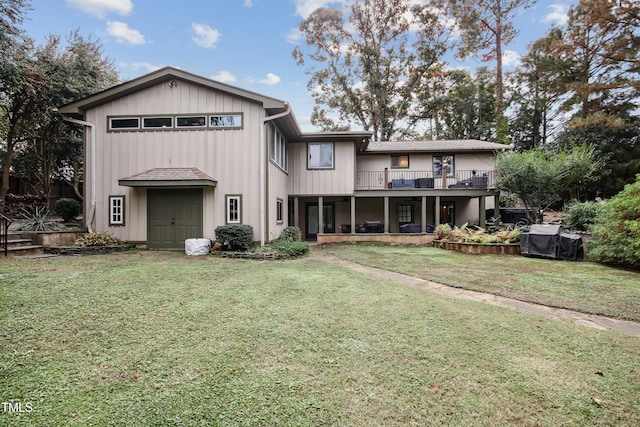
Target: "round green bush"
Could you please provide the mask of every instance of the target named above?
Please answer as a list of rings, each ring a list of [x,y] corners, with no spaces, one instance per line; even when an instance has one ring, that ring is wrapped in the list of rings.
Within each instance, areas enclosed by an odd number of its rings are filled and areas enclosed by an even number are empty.
[[[640,173],[636,177],[636,182],[625,186],[624,190],[610,200],[597,218],[590,230],[592,234],[592,240],[587,243],[588,258],[605,263],[622,265],[636,269],[640,269]]]
[[[569,205],[566,210],[568,215],[567,219],[572,227],[578,230],[586,231],[595,221],[599,215],[604,209],[605,203],[601,201],[589,201],[581,203],[577,202]]]
[[[82,210],[82,206],[80,202],[74,199],[68,198],[62,198],[57,200],[54,207],[54,210],[57,215],[61,216],[64,222],[69,222],[76,218],[80,214]]]

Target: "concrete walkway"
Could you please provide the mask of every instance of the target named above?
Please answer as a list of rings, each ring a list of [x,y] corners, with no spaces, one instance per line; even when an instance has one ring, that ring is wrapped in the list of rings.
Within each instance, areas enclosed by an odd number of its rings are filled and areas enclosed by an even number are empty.
[[[612,330],[633,335],[640,337],[640,323],[610,318],[603,316],[585,314],[569,310],[556,308],[530,303],[486,293],[452,287],[394,272],[366,266],[342,259],[322,251],[314,251],[320,258],[332,263],[338,264],[356,271],[399,283],[412,286],[455,298],[491,304],[504,307],[508,307],[548,318],[566,321],[578,325],[604,330]]]

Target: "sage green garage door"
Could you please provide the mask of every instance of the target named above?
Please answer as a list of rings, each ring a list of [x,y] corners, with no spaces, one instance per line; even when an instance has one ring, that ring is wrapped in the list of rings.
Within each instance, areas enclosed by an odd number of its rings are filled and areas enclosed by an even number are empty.
[[[203,199],[203,189],[183,188],[185,189],[148,189],[148,249],[184,250],[184,241],[189,238],[197,238],[202,237]]]

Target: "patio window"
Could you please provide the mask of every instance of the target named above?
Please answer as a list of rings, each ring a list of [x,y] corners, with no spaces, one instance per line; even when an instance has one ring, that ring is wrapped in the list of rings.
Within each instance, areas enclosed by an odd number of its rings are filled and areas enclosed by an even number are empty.
[[[109,196],[109,226],[119,225],[117,226],[125,225],[125,196]]]
[[[409,224],[413,223],[413,204],[398,204],[397,209],[397,218],[399,225]]]
[[[455,175],[454,168],[454,155],[433,155],[433,172],[434,176],[438,177],[442,177],[444,170],[447,177],[452,177]]]
[[[334,143],[310,143],[308,146],[308,161],[307,165],[308,169],[334,169]]]
[[[226,224],[237,224],[241,223],[241,195],[227,195],[226,198]]]

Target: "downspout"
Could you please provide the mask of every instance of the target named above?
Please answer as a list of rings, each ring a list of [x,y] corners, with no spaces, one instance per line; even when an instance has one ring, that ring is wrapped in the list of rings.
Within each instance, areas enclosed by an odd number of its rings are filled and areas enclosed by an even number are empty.
[[[92,225],[95,214],[96,206],[96,201],[95,197],[96,191],[96,172],[95,168],[96,164],[96,129],[95,124],[65,116],[61,114],[61,117],[66,121],[88,127],[90,128],[90,136],[91,158],[90,166],[91,170],[91,201],[89,214],[86,219],[86,225],[89,232],[93,233]]]
[[[259,192],[260,214],[259,225],[260,223],[260,245],[264,247],[266,240],[266,222],[265,218],[266,214],[266,200],[267,166],[268,162],[267,155],[267,142],[265,136],[265,126],[267,122],[289,115],[291,110],[289,105],[286,101],[284,104],[286,108],[284,112],[262,118],[262,121],[260,131],[260,149]]]

